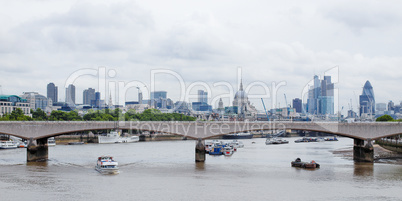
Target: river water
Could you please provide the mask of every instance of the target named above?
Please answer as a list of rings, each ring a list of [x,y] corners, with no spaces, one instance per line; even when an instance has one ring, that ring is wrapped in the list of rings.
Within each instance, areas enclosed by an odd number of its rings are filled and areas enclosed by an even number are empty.
[[[352,149],[353,140],[340,137],[338,142],[294,143],[295,138],[288,138],[290,144],[278,145],[265,145],[265,139],[257,139],[243,140],[245,147],[240,149],[231,156],[207,156],[206,163],[195,163],[195,141],[166,141],[123,144],[58,145],[54,147],[49,147],[49,161],[44,163],[26,163],[26,149],[0,150],[0,200],[163,200],[351,200],[402,200],[402,165],[382,163],[355,163],[352,159],[333,154],[333,150]],[[120,175],[103,175],[94,170],[97,158],[102,155],[112,155],[120,164]],[[321,169],[311,170],[290,167],[290,162],[298,157],[305,161],[314,160],[321,165]]]

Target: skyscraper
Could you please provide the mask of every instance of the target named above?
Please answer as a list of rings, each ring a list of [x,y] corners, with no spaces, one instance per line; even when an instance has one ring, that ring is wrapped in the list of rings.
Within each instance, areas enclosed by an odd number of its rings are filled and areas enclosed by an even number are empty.
[[[91,100],[95,100],[95,89],[89,88],[87,90],[86,88],[83,92],[83,104],[85,105],[89,105],[91,104]]]
[[[52,100],[53,103],[58,102],[58,87],[53,83],[49,83],[47,86],[47,98]]]
[[[302,100],[298,98],[294,98],[296,99],[293,99],[293,109],[294,107],[297,113],[302,113]]]
[[[208,92],[206,92],[203,90],[198,90],[198,102],[204,103],[208,103]]]
[[[334,83],[331,82],[331,76],[324,76],[324,80],[320,80],[318,76],[316,74],[314,77],[314,86],[311,87],[308,92],[307,108],[307,112],[311,114],[322,115],[330,114],[334,114]]]
[[[359,98],[360,110],[360,116],[365,115],[363,114],[369,115],[371,116],[375,114],[375,99],[374,95],[373,88],[370,82],[367,80],[363,88],[362,95],[361,94]]]
[[[167,97],[167,92],[165,91],[153,91],[155,92],[151,92],[151,100],[153,99],[157,99],[161,98],[166,99]]]
[[[75,105],[75,86],[72,84],[71,83],[68,87],[67,89],[66,87],[66,97],[65,102],[69,105]]]

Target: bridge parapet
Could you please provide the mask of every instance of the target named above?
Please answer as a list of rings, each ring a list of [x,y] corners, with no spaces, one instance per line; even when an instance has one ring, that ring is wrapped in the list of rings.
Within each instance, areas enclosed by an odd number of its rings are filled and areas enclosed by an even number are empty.
[[[212,137],[221,135],[248,131],[269,130],[280,130],[287,129],[313,131],[330,133],[351,138],[365,140],[369,138],[373,140],[393,135],[402,134],[402,124],[399,122],[375,122],[353,123],[323,122],[302,122],[280,121],[265,121],[261,122],[257,121],[244,122],[234,121],[194,121],[190,122],[172,121],[123,121],[119,122],[105,121],[34,121],[24,122],[20,121],[8,122],[0,122],[0,133],[7,134],[27,139],[31,138],[36,139],[61,135],[67,133],[91,130],[122,129],[134,129],[167,133],[184,136],[194,139],[207,139]]]

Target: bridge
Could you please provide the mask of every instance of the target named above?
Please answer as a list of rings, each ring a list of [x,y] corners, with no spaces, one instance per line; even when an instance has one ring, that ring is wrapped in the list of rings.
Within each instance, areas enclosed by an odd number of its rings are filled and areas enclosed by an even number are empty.
[[[402,124],[399,122],[369,122],[349,123],[327,122],[302,122],[280,121],[236,121],[232,122],[220,121],[196,121],[192,122],[170,121],[157,122],[155,121],[120,121],[118,122],[108,121],[31,121],[27,122],[17,121],[11,122],[0,122],[0,134],[5,134],[14,136],[29,140],[27,152],[27,161],[46,160],[48,155],[47,138],[74,132],[96,130],[119,129],[137,130],[159,132],[183,136],[192,139],[198,140],[196,147],[196,161],[205,161],[205,149],[204,140],[207,139],[227,134],[250,131],[273,130],[280,130],[287,129],[323,132],[351,138],[354,138],[354,159],[358,161],[368,161],[372,162],[374,153],[372,145],[372,141],[380,138],[402,134]]]

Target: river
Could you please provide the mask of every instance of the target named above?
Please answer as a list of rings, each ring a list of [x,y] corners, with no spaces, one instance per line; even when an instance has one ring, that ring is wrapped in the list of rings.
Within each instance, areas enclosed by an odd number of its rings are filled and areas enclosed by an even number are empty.
[[[356,163],[349,157],[334,154],[333,151],[346,149],[350,150],[353,146],[353,139],[341,138],[336,142],[294,143],[295,138],[287,138],[291,143],[280,145],[265,145],[265,138],[243,140],[245,147],[240,149],[231,156],[207,156],[205,163],[194,163],[195,141],[166,141],[123,144],[58,145],[49,148],[49,161],[42,163],[26,163],[26,149],[0,150],[0,200],[156,200],[321,200],[402,200],[402,166],[388,163]],[[97,158],[102,155],[112,155],[120,164],[120,175],[103,175],[94,170]],[[305,161],[314,160],[321,165],[321,169],[311,170],[290,167],[290,162],[298,157]]]

